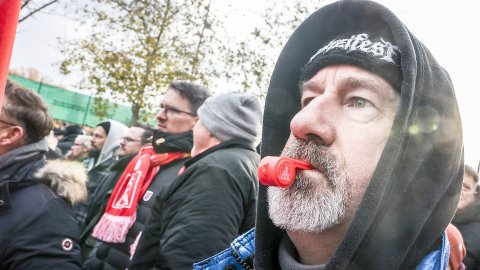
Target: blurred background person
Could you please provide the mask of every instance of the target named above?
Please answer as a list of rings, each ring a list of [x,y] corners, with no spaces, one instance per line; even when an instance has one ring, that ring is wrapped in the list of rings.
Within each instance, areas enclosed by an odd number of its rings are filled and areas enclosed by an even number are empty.
[[[197,110],[210,95],[209,91],[202,86],[187,82],[181,81],[171,83],[160,101],[160,110],[157,116],[157,128],[154,132],[151,147],[146,146],[131,160],[118,180],[102,215],[92,232],[92,236],[96,238],[96,243],[84,263],[84,269],[127,269],[130,258],[130,249],[135,240],[143,229],[144,225],[150,217],[153,204],[157,196],[170,187],[190,154],[193,144],[192,130],[198,119]],[[119,210],[116,214],[110,211],[115,206]],[[136,189],[127,188],[131,185],[140,187]],[[136,178],[131,175],[142,175]]]
[[[92,137],[91,136],[83,135],[79,135],[75,138],[74,142],[71,147],[69,152],[66,154],[65,158],[71,160],[75,160],[83,163],[86,168],[90,162],[92,158],[88,157],[91,149],[91,141]]]
[[[480,265],[480,204],[479,195],[478,174],[470,165],[465,165],[465,170],[461,194],[457,210],[452,222],[460,231],[463,237],[467,251],[467,255],[463,260],[466,269],[478,269]]]
[[[75,210],[76,216],[80,226],[85,220],[92,195],[96,190],[100,182],[105,176],[109,174],[110,170],[109,170],[115,160],[117,160],[117,152],[120,147],[120,141],[122,136],[124,135],[128,128],[122,123],[112,120],[108,120],[102,122],[97,125],[92,136],[91,143],[92,147],[89,154],[92,159],[88,162],[88,179],[87,186],[88,196],[86,201],[80,204],[76,205]]]
[[[90,235],[93,228],[100,218],[104,211],[112,190],[128,164],[131,160],[140,150],[144,146],[148,144],[148,139],[153,135],[153,131],[148,127],[138,126],[132,126],[121,139],[120,146],[118,153],[118,160],[115,161],[110,168],[110,173],[106,174],[103,179],[99,179],[99,185],[93,195],[88,209],[86,218],[84,222],[81,226],[81,234],[80,243],[82,250],[82,256],[86,258],[96,241]]]
[[[192,158],[185,163],[185,169],[175,180],[170,188],[156,198],[151,216],[139,238],[138,247],[132,246],[133,256],[127,269],[192,269],[192,264],[227,248],[232,240],[255,226],[256,202],[258,187],[257,169],[260,158],[255,150],[260,138],[262,112],[257,98],[246,93],[234,92],[220,95],[207,99],[198,111],[199,118],[193,129],[193,139]]]
[[[84,133],[83,129],[79,126],[79,125],[75,124],[66,127],[64,133],[63,132],[63,137],[58,143],[57,147],[61,150],[63,156],[64,155],[65,156],[70,149],[72,145],[73,145],[75,140],[78,135],[83,135]]]

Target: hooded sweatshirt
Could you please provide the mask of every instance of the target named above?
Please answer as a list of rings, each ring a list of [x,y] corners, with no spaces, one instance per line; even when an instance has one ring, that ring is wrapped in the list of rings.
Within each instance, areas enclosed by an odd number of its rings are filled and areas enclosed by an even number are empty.
[[[82,228],[86,225],[84,223],[92,197],[100,183],[100,181],[106,177],[110,173],[110,169],[117,157],[116,152],[120,146],[121,138],[128,129],[125,125],[113,120],[109,120],[110,126],[108,133],[98,159],[91,159],[90,164],[87,165],[88,171],[88,178],[87,187],[88,195],[85,201],[75,206],[74,210],[80,227]]]
[[[449,75],[436,61],[427,49],[392,12],[377,3],[368,1],[340,1],[321,8],[302,23],[287,42],[276,64],[270,83],[265,105],[261,156],[279,156],[290,133],[289,125],[292,118],[301,108],[301,92],[298,87],[302,68],[318,50],[343,33],[361,33],[367,28],[382,25],[388,30],[400,52],[400,64],[401,76],[398,87],[401,100],[388,140],[366,191],[352,222],[325,269],[413,269],[431,251],[440,247],[442,235],[453,216],[458,202],[463,176],[463,147],[460,116],[452,84]],[[261,184],[259,193],[256,228],[255,269],[279,269],[278,252],[281,240],[286,237],[286,232],[275,226],[268,215],[267,188]]]
[[[117,151],[120,146],[121,138],[126,132],[129,128],[119,122],[112,120],[108,120],[110,123],[110,128],[103,146],[98,158],[95,163],[93,167],[95,167],[101,164],[110,158],[115,156]]]

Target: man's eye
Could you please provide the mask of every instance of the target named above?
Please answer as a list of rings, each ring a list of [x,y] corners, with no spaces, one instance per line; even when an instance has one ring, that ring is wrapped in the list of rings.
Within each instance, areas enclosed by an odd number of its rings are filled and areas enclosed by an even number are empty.
[[[380,112],[376,106],[372,102],[367,99],[362,98],[358,97],[352,97],[348,99],[345,105],[345,111],[348,116],[353,120],[359,122],[367,122],[373,119],[378,116]]]
[[[349,105],[351,107],[359,108],[363,108],[367,106],[368,102],[368,101],[362,98],[354,98]]]

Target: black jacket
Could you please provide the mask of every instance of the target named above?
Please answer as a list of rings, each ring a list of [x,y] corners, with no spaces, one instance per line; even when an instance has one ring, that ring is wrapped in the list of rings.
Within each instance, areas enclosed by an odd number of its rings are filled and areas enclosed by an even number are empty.
[[[228,247],[231,241],[254,226],[255,218],[256,197],[258,184],[257,171],[259,156],[252,147],[239,141],[231,140],[211,148],[186,162],[186,169],[173,183],[170,188],[158,196],[152,213],[152,217],[143,232],[131,262],[128,269],[149,269],[153,267],[161,269],[191,269],[194,262],[204,259]]]
[[[461,233],[467,250],[467,254],[463,261],[466,269],[480,269],[480,200],[478,197],[477,200],[463,209],[459,209],[455,214],[454,218],[452,222],[459,230]]]
[[[77,204],[74,208],[75,216],[80,227],[80,228],[84,228],[86,226],[85,222],[88,212],[89,207],[92,201],[92,197],[95,192],[97,188],[101,183],[101,181],[105,179],[110,173],[110,168],[114,163],[116,159],[112,157],[110,157],[94,167],[88,171],[87,175],[89,179],[87,183],[87,193],[88,191],[87,199],[81,203]]]
[[[301,108],[301,92],[298,86],[302,68],[319,49],[342,33],[363,33],[365,27],[382,25],[389,28],[401,53],[400,57],[402,76],[400,105],[389,138],[355,216],[342,241],[325,269],[413,269],[437,243],[455,213],[461,188],[463,173],[463,147],[460,117],[452,83],[448,74],[436,61],[425,46],[417,39],[393,13],[378,3],[367,1],[339,1],[320,9],[304,21],[291,36],[280,55],[271,78],[265,105],[261,156],[280,155],[290,133],[290,121]],[[274,226],[268,215],[267,188],[261,185],[259,192],[257,219],[255,269],[278,269],[278,245],[286,232]]]
[[[46,143],[38,142],[14,150],[0,156],[0,269],[81,269],[80,249],[78,244],[79,230],[71,206],[86,197],[85,183],[87,178],[82,165],[68,161],[50,161],[46,164],[44,154],[47,149]]]
[[[127,234],[125,242],[120,244],[102,242],[98,240],[84,264],[85,269],[125,269],[128,265],[130,258],[130,248],[139,234],[143,229],[145,224],[150,217],[152,208],[156,198],[160,192],[171,184],[184,164],[186,159],[175,161],[168,164],[161,166],[160,170],[139,202],[136,214],[136,220]],[[179,151],[190,152],[192,145],[192,133],[190,132],[182,136],[176,135],[170,137],[175,137],[173,141],[167,140],[166,144],[175,145],[170,148],[163,149],[168,152]]]
[[[99,184],[95,191],[91,197],[91,202],[88,208],[87,214],[81,228],[80,241],[82,252],[82,258],[85,259],[89,254],[96,240],[90,236],[96,223],[99,221],[104,212],[112,191],[122,174],[127,165],[135,155],[130,155],[121,158],[113,163],[112,164],[108,174],[104,174],[102,179],[99,179]]]

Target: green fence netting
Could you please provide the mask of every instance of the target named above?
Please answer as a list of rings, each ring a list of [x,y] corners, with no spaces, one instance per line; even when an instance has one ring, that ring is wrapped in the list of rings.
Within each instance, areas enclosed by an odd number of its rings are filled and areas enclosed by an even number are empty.
[[[23,86],[37,92],[42,98],[48,106],[50,114],[52,118],[82,125],[95,126],[101,121],[105,119],[113,119],[129,126],[131,121],[131,107],[111,102],[108,103],[107,117],[101,119],[96,116],[93,111],[94,101],[94,97],[87,95],[78,93],[44,83],[31,80],[18,76],[10,74],[9,78]]]

